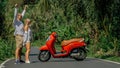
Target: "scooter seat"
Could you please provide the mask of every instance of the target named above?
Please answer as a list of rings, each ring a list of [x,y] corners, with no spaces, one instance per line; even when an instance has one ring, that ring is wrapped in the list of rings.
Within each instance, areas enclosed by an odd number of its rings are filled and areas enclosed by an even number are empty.
[[[76,42],[80,42],[84,41],[84,38],[76,38],[68,40],[63,40],[61,44],[61,46],[65,46],[69,44],[69,43]]]

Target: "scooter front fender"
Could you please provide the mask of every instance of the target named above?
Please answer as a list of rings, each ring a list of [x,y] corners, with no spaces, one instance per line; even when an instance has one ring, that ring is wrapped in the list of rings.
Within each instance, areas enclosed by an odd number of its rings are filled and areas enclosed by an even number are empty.
[[[44,46],[42,46],[38,49],[42,51],[43,50],[48,50],[48,48],[45,44]]]

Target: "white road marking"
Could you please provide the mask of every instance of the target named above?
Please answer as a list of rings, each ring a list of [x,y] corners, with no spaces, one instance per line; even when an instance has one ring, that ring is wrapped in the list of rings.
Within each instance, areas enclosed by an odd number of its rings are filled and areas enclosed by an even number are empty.
[[[4,64],[9,61],[13,59],[12,57],[11,59],[7,59],[7,60],[0,64],[0,68],[5,68]]]
[[[119,62],[112,61],[103,59],[99,59],[99,60],[112,63],[116,64],[120,64]]]

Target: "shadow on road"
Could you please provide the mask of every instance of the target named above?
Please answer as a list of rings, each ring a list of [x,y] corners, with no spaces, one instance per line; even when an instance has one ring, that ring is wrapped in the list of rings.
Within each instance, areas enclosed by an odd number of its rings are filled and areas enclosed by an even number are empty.
[[[60,63],[65,62],[63,63],[72,62],[84,62],[93,61],[97,59],[90,59],[88,58],[82,61],[77,61],[73,59],[65,58],[62,59],[58,58],[57,59],[55,58],[56,59],[52,58],[50,60],[46,62],[42,62],[38,60],[33,60],[30,62],[34,64],[39,63],[54,63],[55,62]]]
[[[76,61],[71,59],[72,60],[62,60],[58,59],[60,60],[51,59],[51,60],[47,62],[71,62]]]
[[[96,61],[98,59],[94,58],[86,58],[86,59],[82,61]]]
[[[30,56],[38,56],[38,54],[30,54]]]
[[[86,58],[85,60],[81,61],[76,61],[75,59],[65,58],[56,58],[58,59],[54,58],[52,58],[47,62],[81,62],[92,61],[96,61],[98,59],[90,58]]]

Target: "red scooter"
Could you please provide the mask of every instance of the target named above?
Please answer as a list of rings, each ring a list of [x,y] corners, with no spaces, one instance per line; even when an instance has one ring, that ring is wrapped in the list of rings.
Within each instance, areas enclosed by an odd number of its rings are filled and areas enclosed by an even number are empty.
[[[73,58],[78,61],[81,61],[85,59],[87,55],[86,48],[85,49],[86,45],[86,44],[83,39],[83,41],[74,41],[69,43],[65,45],[60,46],[62,47],[62,48],[61,52],[57,53],[59,52],[56,52],[56,50],[54,46],[54,44],[56,41],[57,36],[56,32],[53,32],[49,37],[46,42],[46,45],[43,46],[39,48],[40,52],[38,58],[39,60],[43,62],[47,61],[51,58],[51,54],[53,58],[61,58],[68,57]]]

